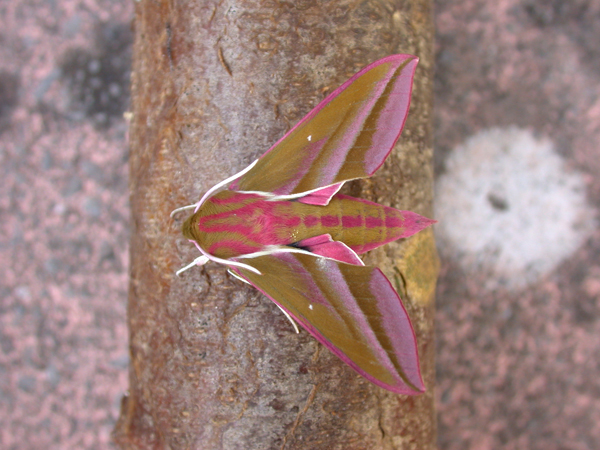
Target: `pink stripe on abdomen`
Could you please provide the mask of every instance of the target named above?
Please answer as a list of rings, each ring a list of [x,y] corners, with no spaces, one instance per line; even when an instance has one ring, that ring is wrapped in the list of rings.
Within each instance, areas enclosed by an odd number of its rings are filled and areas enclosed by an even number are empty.
[[[262,250],[263,246],[259,244],[255,245],[250,244],[244,241],[233,239],[229,239],[227,240],[221,240],[211,245],[207,250],[210,254],[220,257],[229,257],[253,253]]]

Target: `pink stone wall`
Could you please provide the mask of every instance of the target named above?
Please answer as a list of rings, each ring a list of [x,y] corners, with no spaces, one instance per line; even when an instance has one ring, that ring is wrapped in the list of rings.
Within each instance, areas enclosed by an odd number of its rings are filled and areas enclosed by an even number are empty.
[[[127,107],[132,35],[133,2],[70,0],[58,2],[2,0],[0,8],[0,262],[0,449],[111,449],[110,436],[127,383],[128,358],[126,316],[129,212],[128,208],[126,123],[122,116]]]
[[[531,242],[518,242],[520,228],[539,227],[539,235],[549,235],[565,213],[574,229],[563,230],[564,246],[575,247],[549,270],[524,270],[502,281],[505,270],[499,270],[492,252],[487,260],[479,260],[479,268],[465,262],[479,257],[469,253],[467,244],[480,240],[489,229],[462,224],[463,240],[443,249],[443,268],[438,290],[437,343],[439,443],[442,450],[486,449],[600,449],[600,369],[600,235],[595,224],[600,196],[600,58],[600,3],[592,1],[491,0],[439,0],[436,6],[436,107],[435,111],[436,167],[439,178],[456,176],[452,168],[452,152],[465,150],[466,140],[487,130],[523,130],[551,146],[564,162],[560,165],[568,178],[558,176],[538,177],[534,186],[524,170],[516,179],[509,169],[497,183],[497,189],[520,187],[528,191],[499,201],[485,191],[458,192],[450,207],[472,216],[487,214],[487,208],[473,209],[477,196],[487,196],[496,212],[489,212],[489,226],[505,223],[517,224],[498,228],[487,242],[496,244],[498,253],[512,255],[515,266],[530,258]],[[518,204],[534,189],[540,189],[539,204],[532,204],[533,217]],[[542,150],[528,162],[532,174],[549,162]],[[583,202],[564,194],[565,183],[581,186]],[[531,151],[517,152],[507,149],[515,143],[506,141],[507,153],[515,155],[515,169]],[[556,254],[554,239],[547,238],[548,259]],[[462,161],[464,165],[488,164],[484,156],[478,161]],[[507,139],[496,136],[489,148]],[[581,232],[578,243],[574,246],[572,237]],[[570,177],[579,177],[579,183],[570,183]],[[481,180],[481,190],[489,180]],[[502,232],[504,239],[494,239]],[[529,239],[539,239],[534,232]]]

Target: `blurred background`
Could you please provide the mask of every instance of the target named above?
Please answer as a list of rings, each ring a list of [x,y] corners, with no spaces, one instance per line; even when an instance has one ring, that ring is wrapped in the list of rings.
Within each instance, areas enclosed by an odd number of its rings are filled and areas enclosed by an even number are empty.
[[[600,2],[589,0],[438,0],[435,5],[436,45],[435,111],[436,231],[443,266],[437,296],[437,389],[440,449],[600,449],[600,344],[600,234],[597,229],[600,187]],[[128,252],[127,122],[132,40],[133,1],[73,0],[60,2],[0,0],[0,262],[0,448],[11,449],[111,449],[110,437],[127,384],[128,353],[126,319]]]

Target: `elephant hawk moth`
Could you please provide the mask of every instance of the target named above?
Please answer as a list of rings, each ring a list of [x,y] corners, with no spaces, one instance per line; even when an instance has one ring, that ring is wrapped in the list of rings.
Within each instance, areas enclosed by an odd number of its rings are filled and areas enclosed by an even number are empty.
[[[211,261],[226,265],[234,276],[250,284],[272,300],[290,317],[357,372],[375,384],[396,393],[417,394],[425,390],[420,371],[416,337],[407,312],[389,281],[378,268],[365,266],[358,255],[397,239],[409,237],[435,222],[410,211],[402,211],[338,193],[345,181],[369,177],[383,164],[400,135],[408,114],[414,73],[419,59],[411,55],[398,54],[381,59],[363,69],[330,94],[257,160],[244,170],[213,187],[197,203],[175,210],[194,209],[194,213],[183,224],[183,234],[196,245],[202,255],[182,270]]]

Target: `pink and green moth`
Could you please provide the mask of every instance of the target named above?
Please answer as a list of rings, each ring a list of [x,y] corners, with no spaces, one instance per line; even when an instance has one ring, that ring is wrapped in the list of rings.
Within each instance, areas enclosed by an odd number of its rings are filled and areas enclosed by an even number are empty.
[[[201,251],[201,256],[180,271],[212,261],[226,265],[232,275],[252,285],[278,305],[283,311],[362,376],[379,386],[399,394],[418,394],[425,390],[421,375],[415,334],[406,310],[390,282],[378,268],[364,265],[358,255],[392,241],[410,236],[435,222],[410,211],[403,211],[337,193],[345,181],[369,177],[382,165],[399,137],[408,113],[414,73],[419,59],[411,55],[387,56],[367,66],[330,94],[257,160],[244,170],[211,188],[198,203],[174,210],[195,209],[183,226],[183,234]]]

